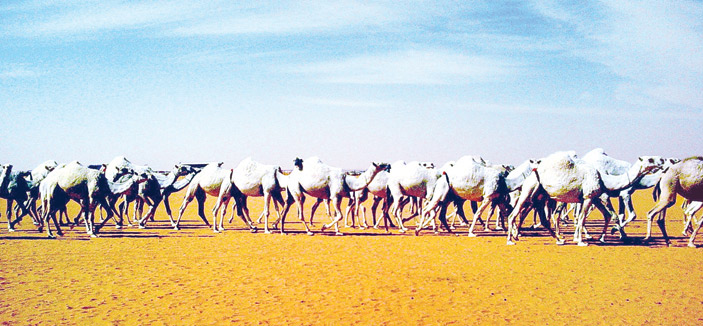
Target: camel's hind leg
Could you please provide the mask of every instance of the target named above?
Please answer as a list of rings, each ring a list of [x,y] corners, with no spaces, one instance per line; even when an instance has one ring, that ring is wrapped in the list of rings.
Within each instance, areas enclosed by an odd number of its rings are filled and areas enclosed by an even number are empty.
[[[696,246],[694,243],[695,238],[701,227],[702,225],[703,227],[703,217],[702,217],[698,220],[696,228],[693,231],[689,239],[688,246],[691,247],[695,248]]]
[[[473,233],[473,230],[478,219],[486,208],[491,204],[491,200],[489,198],[485,198],[481,203],[481,204],[478,209],[474,214],[472,222],[470,226],[468,236],[471,237],[476,237],[476,234]]]

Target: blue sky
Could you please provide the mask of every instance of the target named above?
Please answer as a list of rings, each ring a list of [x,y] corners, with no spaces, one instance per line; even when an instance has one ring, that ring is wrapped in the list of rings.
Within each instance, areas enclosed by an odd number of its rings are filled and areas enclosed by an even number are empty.
[[[639,155],[686,156],[703,154],[703,3],[699,1],[582,1],[566,4],[556,1],[269,1],[38,1],[2,1],[0,5],[0,161],[28,169],[49,158],[64,162],[76,159],[87,164],[110,161],[114,156],[124,155],[135,163],[164,168],[176,162],[224,161],[231,168],[248,155],[261,162],[291,167],[294,157],[320,156],[328,164],[348,168],[366,167],[370,161],[420,160],[441,163],[467,155],[480,155],[493,162],[515,164],[532,157],[542,157],[560,149],[582,152],[601,146],[612,156],[632,161]]]

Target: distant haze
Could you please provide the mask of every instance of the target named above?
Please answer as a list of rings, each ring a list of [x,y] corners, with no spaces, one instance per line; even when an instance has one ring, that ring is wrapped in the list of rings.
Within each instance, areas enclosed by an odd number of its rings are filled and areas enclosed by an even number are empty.
[[[222,161],[230,168],[246,157],[291,169],[295,158],[317,156],[330,165],[363,170],[373,161],[430,161],[439,166],[464,155],[479,155],[494,163],[516,164],[560,150],[575,150],[579,155],[599,146],[616,158],[632,161],[639,155],[684,157],[703,154],[703,4],[699,1],[579,1],[574,4],[555,1],[378,1],[242,1],[87,1],[68,3],[48,1],[13,1],[0,3],[0,163],[12,163],[19,169],[30,169],[49,158],[62,162],[78,160],[85,164],[106,163],[119,154],[136,163],[167,170],[174,163]]]

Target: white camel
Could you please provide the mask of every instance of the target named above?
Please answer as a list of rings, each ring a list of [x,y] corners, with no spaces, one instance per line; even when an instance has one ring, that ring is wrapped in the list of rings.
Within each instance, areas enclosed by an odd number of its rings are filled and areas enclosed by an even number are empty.
[[[167,200],[166,193],[167,189],[171,190],[177,181],[179,177],[191,174],[194,175],[195,171],[192,167],[181,164],[176,164],[169,172],[165,173],[156,172],[148,168],[145,173],[149,176],[146,182],[139,184],[135,205],[135,217],[140,216],[141,218],[137,221],[140,228],[145,228],[147,220],[154,220],[155,212],[159,204],[163,201],[168,213],[169,219],[172,225],[175,223],[171,215]],[[150,204],[150,207],[146,214],[142,215],[142,211],[144,203]]]
[[[24,205],[28,210],[25,212],[20,212],[20,205],[15,205],[15,213],[20,220],[25,214],[29,214],[35,225],[40,225],[42,222],[37,211],[37,207],[36,202],[39,198],[39,185],[46,176],[58,166],[57,162],[53,160],[47,160],[39,165],[31,171],[31,174],[25,178],[29,187],[28,197]],[[19,212],[22,215],[18,215]]]
[[[122,192],[136,182],[143,182],[145,175],[141,175],[141,179],[129,178],[123,182],[114,183],[105,177],[106,166],[104,165],[98,170],[85,167],[76,161],[74,161],[49,173],[40,185],[40,191],[43,219],[46,223],[48,236],[53,238],[49,223],[49,217],[52,217],[60,235],[60,229],[55,217],[57,211],[64,208],[70,198],[80,204],[87,232],[91,237],[95,237],[97,233],[107,220],[114,215],[114,207],[107,202],[106,198],[109,194]],[[94,211],[98,204],[107,209],[108,216],[97,229],[94,224]],[[129,170],[121,170],[122,172],[115,174],[119,177],[134,173]]]
[[[537,208],[543,223],[557,240],[557,244],[563,244],[563,239],[559,233],[559,224],[555,223],[556,234],[550,227],[543,210],[539,207],[539,203],[551,199],[558,202],[577,203],[584,203],[576,223],[574,234],[574,241],[580,246],[588,245],[582,240],[582,230],[585,218],[585,212],[593,205],[600,210],[606,220],[600,241],[604,241],[607,227],[612,216],[610,212],[601,201],[600,197],[604,192],[621,190],[626,188],[646,174],[656,171],[664,163],[662,158],[657,159],[650,157],[640,157],[634,165],[629,169],[627,174],[612,176],[601,174],[590,164],[582,163],[574,159],[574,155],[569,152],[557,152],[542,160],[534,172],[525,180],[521,194],[515,208],[509,218],[508,245],[515,244],[522,221],[531,208]],[[519,217],[520,224],[516,223]]]
[[[299,218],[303,223],[308,235],[313,235],[304,219],[303,206],[305,195],[330,200],[335,211],[335,219],[328,224],[323,225],[321,231],[334,226],[336,235],[343,235],[339,230],[338,223],[343,217],[341,210],[341,200],[344,194],[350,191],[358,191],[368,186],[379,172],[388,168],[388,164],[382,163],[372,163],[366,171],[358,176],[346,175],[341,168],[337,168],[326,165],[318,157],[311,157],[304,161],[298,158],[294,161],[295,167],[288,177],[287,184],[288,197],[280,221],[280,232],[285,235],[284,225],[286,214],[294,201],[297,205]]]
[[[183,175],[183,178],[173,181],[172,183],[167,181],[172,177],[167,174],[166,175],[160,174],[155,175],[158,180],[163,180],[160,178],[165,178],[166,182],[159,181],[160,185],[166,184],[168,185],[161,189],[161,194],[165,209],[170,221],[173,227],[175,223],[170,206],[169,197],[172,194],[180,191],[189,185],[193,178],[199,173],[201,169],[192,166],[187,164],[178,164],[186,169],[187,172],[184,176],[180,170],[179,174]],[[173,173],[172,170],[169,174]]]
[[[476,235],[473,231],[477,220],[489,205],[500,208],[501,215],[507,215],[512,209],[509,202],[509,193],[521,187],[526,178],[537,165],[536,160],[527,160],[517,168],[508,173],[503,166],[499,166],[500,170],[493,166],[487,166],[480,163],[473,157],[466,156],[459,159],[455,163],[445,167],[443,173],[447,176],[439,180],[429,203],[423,212],[423,216],[429,216],[428,212],[442,205],[447,206],[451,201],[446,200],[449,195],[457,205],[457,214],[464,220],[463,201],[468,200],[481,203],[474,215],[469,230],[468,237],[475,237]],[[490,213],[484,224],[484,229],[489,231]],[[416,234],[420,231],[422,224],[416,230]],[[440,212],[440,220],[447,220],[442,218]],[[498,219],[495,227],[498,227]]]
[[[660,170],[655,173],[645,176],[638,181],[633,183],[632,186],[617,192],[611,192],[603,195],[601,199],[607,204],[608,208],[612,210],[612,206],[605,196],[618,198],[619,204],[618,222],[615,228],[622,228],[637,217],[633,205],[631,197],[635,190],[646,189],[652,187],[656,184],[661,176],[661,171],[678,162],[678,159],[669,158],[664,160],[664,163]],[[632,163],[625,161],[616,159],[611,157],[601,148],[595,148],[583,156],[582,160],[594,166],[601,174],[616,175],[626,174],[632,166]],[[627,212],[627,218],[625,221],[625,209]]]
[[[417,162],[412,162],[405,164],[401,161],[392,164],[388,179],[388,187],[391,197],[391,203],[387,213],[384,212],[384,219],[388,214],[395,220],[401,233],[405,233],[408,229],[403,224],[400,206],[402,196],[407,196],[418,197],[421,201],[422,199],[431,200],[435,186],[441,175],[441,171],[437,169],[425,167]]]
[[[283,202],[281,195],[281,185],[278,180],[283,174],[280,166],[262,164],[254,161],[249,157],[239,163],[236,168],[232,170],[231,177],[228,182],[223,183],[217,200],[218,204],[231,194],[234,194],[237,205],[237,213],[245,222],[251,221],[247,204],[247,197],[264,197],[264,202],[263,214],[264,216],[264,229],[266,234],[270,233],[268,226],[269,208],[272,197],[277,202]],[[279,216],[281,212],[277,212]]]
[[[658,185],[660,193],[659,199],[652,209],[647,214],[647,232],[644,240],[647,241],[651,238],[651,231],[652,221],[655,215],[658,216],[657,223],[667,244],[671,245],[666,231],[665,224],[665,216],[667,208],[675,204],[677,195],[692,201],[703,201],[703,157],[690,157],[670,167],[662,176]],[[703,224],[703,217],[698,222],[698,223],[688,242],[688,247],[695,247],[694,240],[697,233]]]
[[[206,166],[193,178],[188,187],[182,204],[179,210],[179,215],[173,228],[179,230],[180,221],[187,206],[194,198],[198,201],[198,214],[208,227],[211,226],[204,214],[204,205],[207,195],[219,198],[218,199],[213,209],[213,225],[212,223],[213,232],[218,233],[224,230],[223,222],[226,208],[233,195],[231,191],[226,192],[221,195],[221,191],[222,185],[229,184],[232,177],[232,169],[225,169],[221,167],[223,163],[211,163]],[[242,218],[252,231],[256,231],[256,227],[250,221]],[[217,216],[221,207],[223,207],[223,211],[220,215],[220,224],[217,223]]]
[[[13,233],[15,224],[19,223],[23,215],[27,214],[28,210],[25,204],[28,198],[29,185],[25,177],[32,175],[29,171],[12,171],[12,165],[8,165],[3,167],[3,180],[0,189],[0,198],[6,199],[6,210],[8,222],[8,231]],[[22,210],[23,214],[15,214],[16,217],[13,221],[13,204],[15,203]]]

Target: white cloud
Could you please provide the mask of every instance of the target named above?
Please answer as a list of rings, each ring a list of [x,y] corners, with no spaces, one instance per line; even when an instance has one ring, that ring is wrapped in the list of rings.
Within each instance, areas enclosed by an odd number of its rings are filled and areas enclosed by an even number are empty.
[[[392,106],[390,103],[378,101],[364,101],[353,99],[325,98],[301,97],[291,99],[291,102],[308,106],[336,107],[349,108],[384,108]]]
[[[362,56],[302,65],[289,69],[289,72],[303,74],[316,81],[328,83],[369,84],[452,84],[472,82],[481,82],[501,80],[518,73],[521,69],[518,63],[504,59],[500,59],[484,56],[466,55],[444,50],[412,50]]]
[[[700,91],[703,87],[703,22],[703,3],[687,1],[650,1],[633,3],[611,0],[602,2],[600,6],[592,8],[587,15],[577,9],[565,7],[548,0],[537,0],[534,7],[543,16],[574,26],[583,38],[582,44],[573,50],[573,54],[602,65],[624,80],[614,91],[616,98],[625,104],[639,106],[645,108],[681,106],[691,109],[703,109],[703,98]]]
[[[35,69],[31,68],[27,65],[10,65],[0,69],[0,79],[12,79],[27,78],[31,78],[36,77],[40,75]]]
[[[315,32],[321,32],[349,27],[371,26],[385,23],[399,19],[398,14],[389,8],[365,2],[296,2],[254,7],[244,10],[237,8],[225,9],[223,14],[219,14],[204,20],[192,23],[186,23],[174,29],[172,33],[176,35],[187,36],[221,35],[258,34],[281,34]]]

